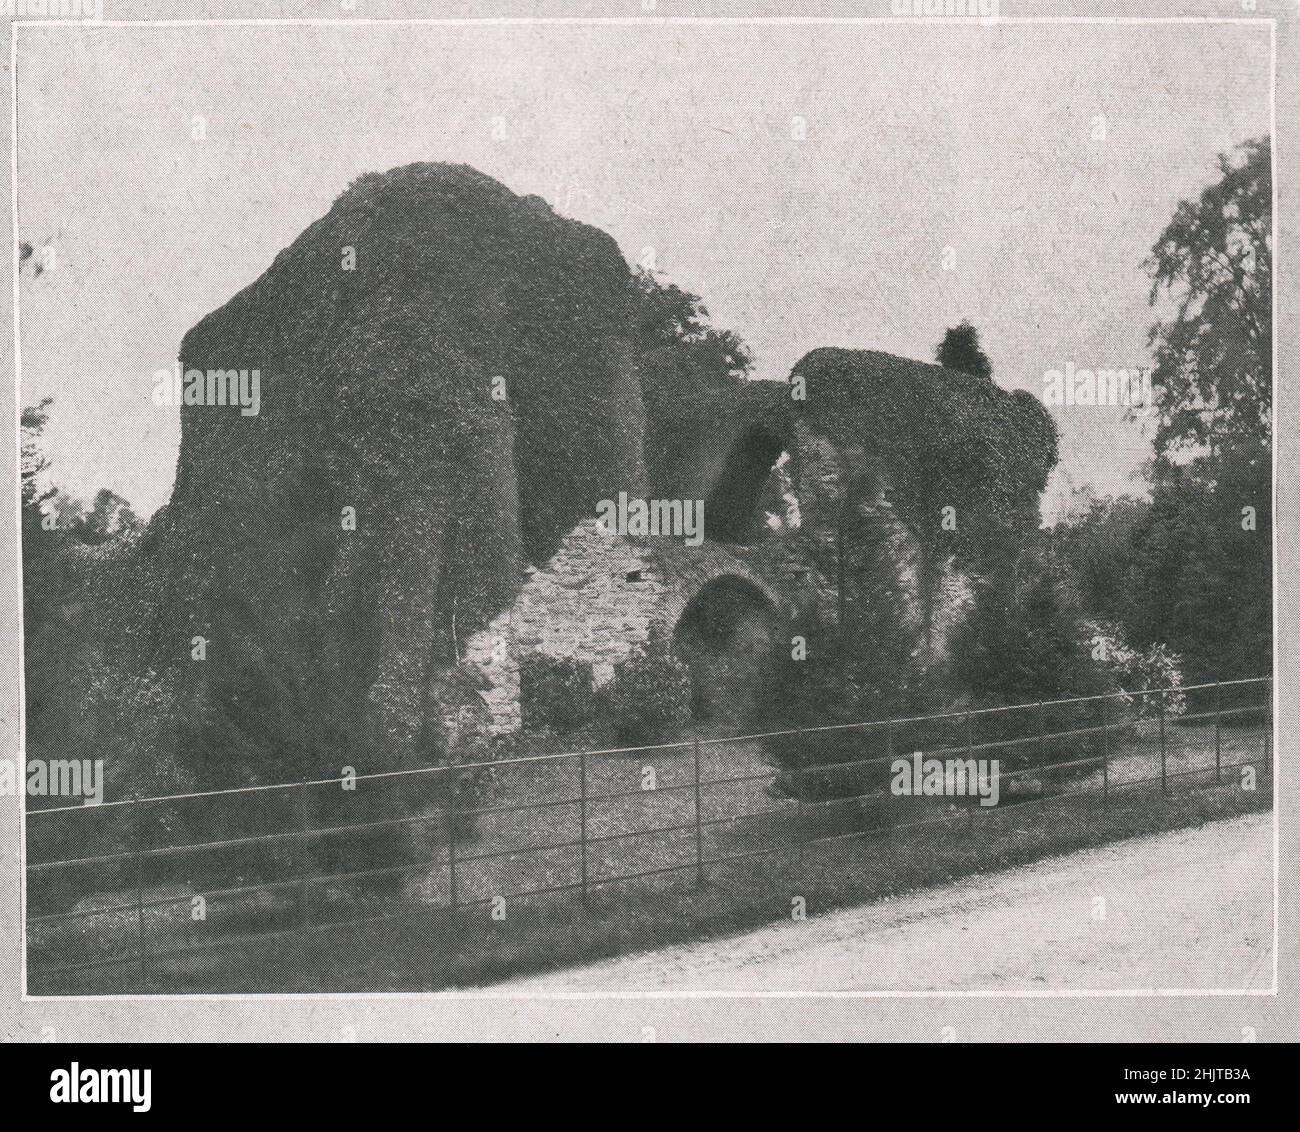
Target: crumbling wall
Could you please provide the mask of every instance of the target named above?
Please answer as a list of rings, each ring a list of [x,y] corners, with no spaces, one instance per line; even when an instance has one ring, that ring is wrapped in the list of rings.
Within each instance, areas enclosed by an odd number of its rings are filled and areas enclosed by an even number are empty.
[[[669,637],[681,610],[702,584],[729,573],[750,581],[782,609],[829,624],[840,593],[845,521],[863,493],[877,518],[863,568],[880,588],[877,630],[911,639],[918,592],[927,651],[945,638],[968,569],[997,567],[997,556],[1036,515],[1036,498],[1055,455],[1050,419],[1032,399],[941,368],[865,351],[817,350],[798,363],[806,397],[777,382],[677,383],[647,412],[631,315],[631,276],[613,240],[465,166],[419,164],[360,178],[255,281],[185,335],[181,368],[259,371],[260,412],[247,416],[239,406],[184,405],[176,488],[139,543],[138,564],[153,583],[132,671],[160,673],[175,706],[173,742],[206,786],[282,779],[320,767],[424,764],[444,753],[429,746],[432,684],[461,665],[480,673],[494,729],[517,726],[519,661],[531,651],[590,660],[599,682],[658,633]],[[613,538],[593,527],[599,500],[653,493],[730,503],[738,547],[707,537],[703,546]],[[744,519],[768,456],[788,450],[802,524],[774,539]],[[934,527],[939,504],[956,502],[962,523],[954,537]],[[190,661],[192,639],[204,637],[207,659]]]
[[[462,661],[481,675],[487,687],[480,693],[489,711],[493,732],[510,732],[520,725],[519,686],[521,662],[532,653],[590,663],[596,687],[612,680],[615,665],[645,651],[653,639],[668,643],[685,607],[710,581],[732,576],[749,582],[788,617],[804,570],[781,557],[765,556],[756,563],[741,549],[707,542],[695,548],[667,539],[632,539],[607,531],[594,518],[574,528],[543,568],[530,568],[515,602],[466,644]]]

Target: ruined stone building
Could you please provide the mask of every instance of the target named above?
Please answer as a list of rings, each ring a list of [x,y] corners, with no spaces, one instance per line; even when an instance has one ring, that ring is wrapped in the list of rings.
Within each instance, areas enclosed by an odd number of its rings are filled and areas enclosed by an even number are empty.
[[[970,579],[1037,519],[1037,497],[1056,454],[1051,422],[1034,398],[961,373],[868,351],[813,349],[786,382],[698,381],[678,372],[672,350],[647,350],[630,315],[630,271],[611,238],[464,166],[416,165],[360,178],[254,282],[190,330],[180,347],[181,367],[259,370],[262,404],[254,417],[234,407],[184,406],[175,489],[134,549],[115,593],[139,593],[115,668],[123,679],[166,688],[169,743],[210,778],[225,764],[244,781],[360,751],[398,765],[426,762],[452,673],[465,679],[494,733],[519,726],[519,666],[532,652],[590,662],[597,683],[654,640],[707,654],[708,643],[682,638],[701,608],[719,607],[744,624],[743,653],[843,622],[850,590],[863,648],[885,647],[895,663],[921,668],[941,662],[949,629],[970,599]],[[703,540],[627,537],[598,527],[597,507],[624,492],[632,498],[704,501]],[[190,663],[191,640],[206,639],[208,662]]]

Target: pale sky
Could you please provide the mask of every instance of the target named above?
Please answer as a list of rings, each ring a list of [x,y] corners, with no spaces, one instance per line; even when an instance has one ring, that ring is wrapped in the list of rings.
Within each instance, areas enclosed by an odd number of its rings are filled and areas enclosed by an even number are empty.
[[[1269,37],[1266,25],[976,25],[964,23],[873,26],[703,26],[22,28],[18,47],[20,238],[54,247],[52,269],[22,282],[22,403],[55,396],[47,440],[54,482],[83,498],[108,485],[149,515],[169,497],[179,441],[177,409],[151,405],[152,373],[171,364],[186,330],[255,278],[359,174],[420,160],[463,162],[613,235],[631,264],[651,249],[665,277],[703,296],[716,324],[739,332],[757,356],[756,376],[783,379],[803,353],[820,346],[866,347],[929,361],[946,328],[967,317],[977,326],[1000,385],[1042,393],[1045,370],[1147,366],[1148,283],[1139,266],[1178,203],[1216,179],[1215,155],[1270,129]],[[1058,409],[1064,482],[1120,493],[1150,454],[1149,439],[1116,408]]]

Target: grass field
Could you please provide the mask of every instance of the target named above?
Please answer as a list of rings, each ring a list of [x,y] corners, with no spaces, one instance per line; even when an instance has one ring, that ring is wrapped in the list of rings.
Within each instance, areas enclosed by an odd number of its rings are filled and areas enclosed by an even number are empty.
[[[518,972],[658,946],[664,942],[724,932],[789,915],[793,899],[803,898],[809,915],[1128,836],[1200,823],[1272,805],[1266,731],[1260,727],[1224,728],[1221,745],[1222,784],[1216,783],[1213,723],[1199,722],[1165,728],[1165,788],[1160,783],[1160,741],[1152,723],[1112,740],[1104,801],[1100,766],[1017,777],[994,809],[928,798],[801,803],[768,789],[774,775],[758,742],[710,741],[700,745],[700,774],[701,786],[697,842],[694,751],[688,746],[586,758],[585,802],[578,760],[544,760],[498,768],[480,800],[474,832],[456,842],[456,912],[452,914],[452,869],[443,819],[401,826],[406,866],[389,864],[390,844],[368,861],[366,844],[291,862],[313,875],[349,873],[310,881],[307,919],[301,877],[279,857],[249,874],[223,872],[219,887],[196,870],[192,880],[143,881],[139,911],[134,890],[107,890],[77,899],[77,918],[41,920],[41,909],[29,906],[29,992],[71,993],[430,989],[487,982]],[[313,803],[313,827],[346,824],[333,792]],[[141,928],[147,941],[148,963],[113,963],[115,957],[134,956]],[[1243,789],[1238,763],[1258,767],[1256,790]],[[382,793],[367,800],[372,813],[392,812]],[[88,963],[78,970],[42,975],[45,967]],[[197,895],[204,896],[202,919],[194,915]]]

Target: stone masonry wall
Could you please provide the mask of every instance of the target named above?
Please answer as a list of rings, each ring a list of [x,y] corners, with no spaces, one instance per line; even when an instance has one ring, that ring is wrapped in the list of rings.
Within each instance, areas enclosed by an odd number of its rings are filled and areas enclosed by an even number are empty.
[[[790,594],[807,570],[796,563],[783,563],[774,571],[771,562],[746,562],[745,549],[707,542],[693,548],[668,539],[635,540],[611,534],[595,518],[575,527],[543,569],[529,568],[516,602],[467,643],[463,660],[485,677],[489,687],[481,694],[491,717],[490,729],[498,734],[519,728],[520,661],[531,653],[590,662],[597,687],[613,679],[615,665],[644,651],[653,634],[668,640],[687,605],[708,583],[722,577],[739,577],[750,583],[778,610],[788,615],[793,606]]]
[[[902,654],[889,648],[899,665],[926,664],[945,655],[948,636],[970,603],[967,584],[948,562],[937,564],[927,633],[921,591],[920,549],[914,534],[895,516],[876,466],[855,450],[841,452],[825,438],[801,425],[792,436],[793,473],[801,520],[798,532],[742,546],[707,540],[695,547],[669,538],[632,539],[611,533],[593,517],[573,528],[544,566],[528,568],[515,602],[467,642],[461,660],[482,676],[490,731],[505,734],[520,728],[520,666],[525,657],[536,654],[590,663],[597,687],[612,681],[615,665],[644,652],[652,637],[668,642],[689,602],[713,581],[725,577],[744,579],[766,598],[780,621],[799,633],[806,614],[828,624],[836,618],[836,531],[841,521],[848,484],[875,484],[874,497],[859,502],[858,539],[871,530],[855,568],[868,573],[853,580],[859,598],[865,597],[878,622],[858,627],[881,646],[889,639],[908,643]]]

